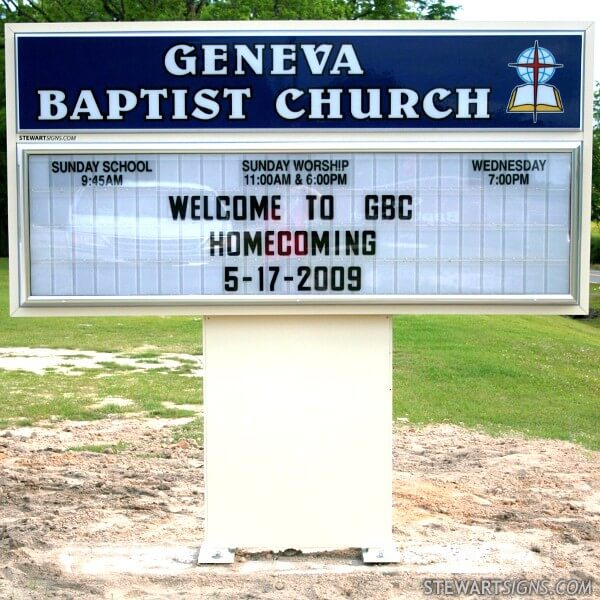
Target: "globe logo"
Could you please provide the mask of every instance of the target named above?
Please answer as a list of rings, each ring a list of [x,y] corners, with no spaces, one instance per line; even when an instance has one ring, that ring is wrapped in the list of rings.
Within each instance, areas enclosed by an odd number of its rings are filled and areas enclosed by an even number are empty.
[[[564,66],[557,63],[555,58],[551,51],[539,45],[537,39],[533,46],[522,51],[518,56],[516,62],[507,65],[516,69],[518,75],[524,84],[513,89],[506,112],[513,113],[531,113],[533,117],[533,123],[537,123],[539,113],[560,113],[564,112],[562,100],[558,90],[555,86],[546,84],[554,75],[557,69]]]
[[[518,75],[524,82],[530,84],[534,83],[534,70],[533,66],[535,63],[535,47],[531,47],[521,52],[516,61]],[[542,47],[538,47],[538,61],[545,66],[538,67],[537,84],[543,84],[550,80],[556,71],[556,61],[554,55],[548,50]]]

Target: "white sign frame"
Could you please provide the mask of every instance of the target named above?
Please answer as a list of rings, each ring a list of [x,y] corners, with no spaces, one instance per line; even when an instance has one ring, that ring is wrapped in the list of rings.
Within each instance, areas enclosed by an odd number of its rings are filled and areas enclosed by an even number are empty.
[[[423,313],[587,314],[589,299],[589,269],[590,201],[591,192],[592,100],[592,49],[593,25],[589,23],[532,24],[443,23],[443,29],[431,22],[403,22],[351,23],[335,22],[302,22],[302,32],[329,32],[354,34],[383,34],[409,30],[416,34],[473,33],[584,32],[583,128],[578,131],[548,130],[487,131],[477,130],[443,130],[443,142],[438,131],[319,131],[295,131],[291,141],[289,133],[280,131],[190,132],[76,132],[58,135],[23,134],[16,131],[17,96],[7,92],[7,109],[10,275],[10,311],[13,316],[142,315],[160,314],[209,315],[380,314]],[[242,296],[224,301],[209,297],[169,296],[123,297],[31,297],[28,293],[28,261],[25,157],[28,153],[201,152],[311,152],[347,152],[347,148],[367,152],[484,152],[570,151],[575,158],[572,162],[571,233],[571,294],[551,296],[506,295],[501,298],[482,295],[464,296],[393,296],[345,297],[320,295],[285,298]],[[15,34],[27,32],[46,33],[69,32],[108,34],[116,31],[140,34],[151,32],[197,32],[261,34],[298,31],[297,24],[277,22],[223,23],[137,23],[134,32],[128,23],[60,24],[11,24],[6,26],[6,56],[7,90],[15,89]]]

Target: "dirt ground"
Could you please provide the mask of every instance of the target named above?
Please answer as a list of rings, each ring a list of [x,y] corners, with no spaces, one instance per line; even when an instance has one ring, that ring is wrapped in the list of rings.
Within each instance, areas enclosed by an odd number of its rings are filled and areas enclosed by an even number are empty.
[[[447,425],[416,428],[398,422],[394,436],[394,535],[403,560],[397,565],[364,566],[358,549],[310,555],[238,552],[233,566],[197,566],[195,560],[203,533],[203,449],[188,441],[173,442],[172,429],[189,419],[149,419],[134,417],[98,421],[54,423],[50,426],[0,431],[0,599],[77,598],[135,599],[165,598],[366,599],[417,598],[426,596],[425,578],[520,578],[557,580],[561,578],[592,579],[594,597],[600,597],[600,455],[567,443],[507,437],[494,438],[482,433]],[[131,444],[117,455],[67,450],[73,446],[114,443],[117,439]]]

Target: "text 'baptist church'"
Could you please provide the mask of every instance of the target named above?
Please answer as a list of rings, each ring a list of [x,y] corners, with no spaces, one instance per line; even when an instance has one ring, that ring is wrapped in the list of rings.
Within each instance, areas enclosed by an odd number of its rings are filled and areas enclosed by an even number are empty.
[[[427,117],[438,121],[451,117],[457,119],[489,119],[489,87],[453,87],[441,85],[422,92],[408,87],[362,88],[361,79],[365,72],[353,44],[232,44],[202,44],[198,46],[183,43],[171,46],[164,55],[163,65],[168,75],[176,77],[202,77],[203,82],[221,76],[244,78],[248,75],[295,76],[300,68],[313,76],[326,75],[344,76],[344,80],[356,78],[356,87],[287,87],[276,94],[273,109],[279,117],[288,121],[303,119],[326,121],[341,120],[348,116],[358,120],[409,120]],[[234,122],[247,119],[247,108],[253,97],[253,87],[209,86],[196,89],[172,87],[140,87],[136,89],[107,88],[102,92],[82,88],[74,94],[58,89],[41,89],[37,91],[39,102],[38,121],[123,121],[131,111],[142,109],[144,121],[209,121],[221,115]]]

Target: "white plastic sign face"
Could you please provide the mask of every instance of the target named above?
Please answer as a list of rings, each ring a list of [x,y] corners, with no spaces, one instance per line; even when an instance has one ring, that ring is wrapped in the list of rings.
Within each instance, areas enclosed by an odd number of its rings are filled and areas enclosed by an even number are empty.
[[[454,153],[254,153],[26,154],[26,185],[30,298],[59,302],[65,299],[187,297],[191,303],[230,302],[259,297],[291,302],[319,296],[324,302],[417,299],[428,296],[500,298],[511,296],[546,297],[572,294],[571,283],[571,152]]]

